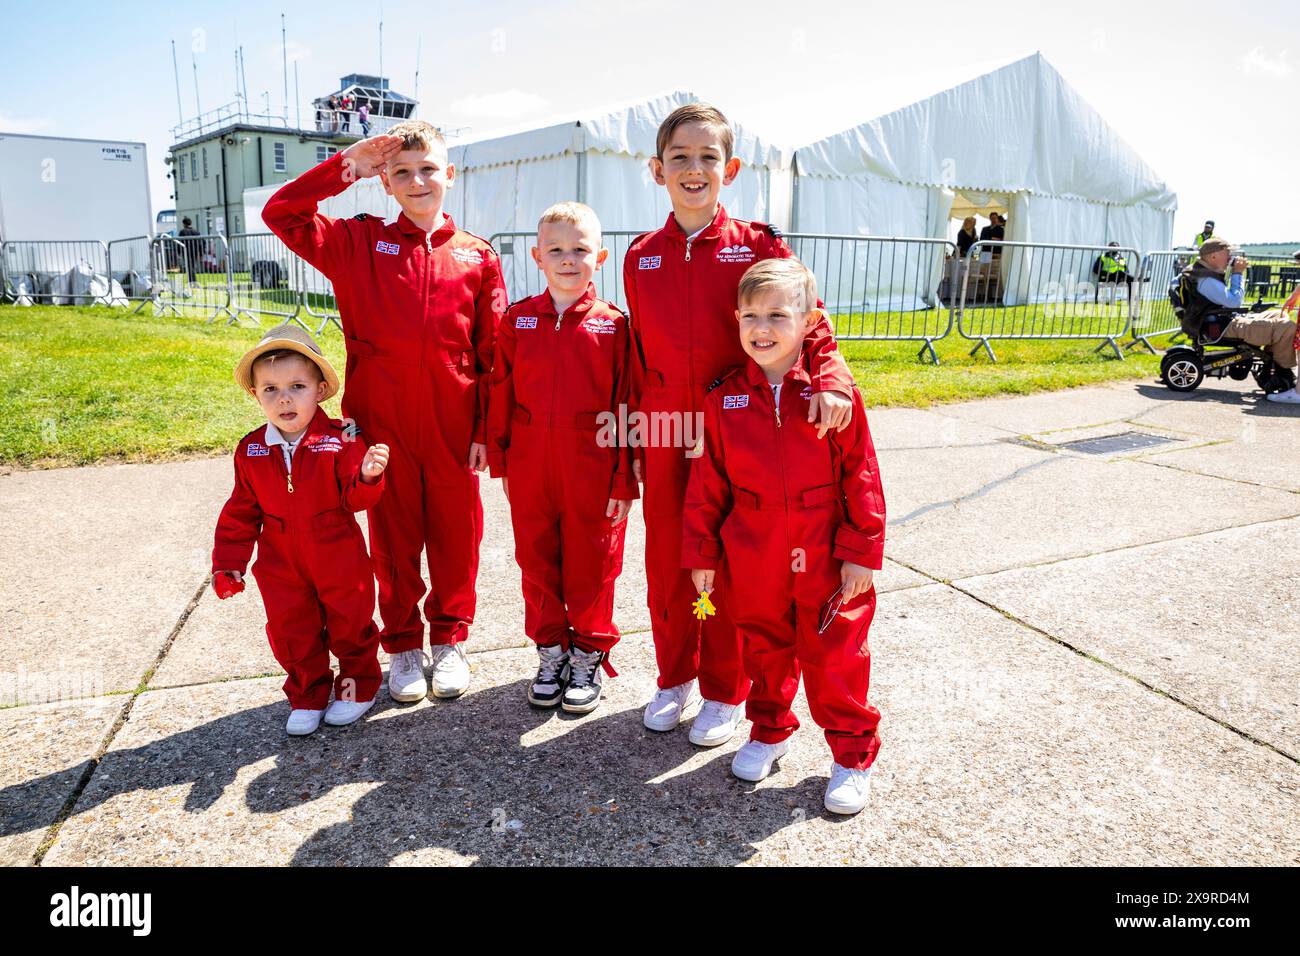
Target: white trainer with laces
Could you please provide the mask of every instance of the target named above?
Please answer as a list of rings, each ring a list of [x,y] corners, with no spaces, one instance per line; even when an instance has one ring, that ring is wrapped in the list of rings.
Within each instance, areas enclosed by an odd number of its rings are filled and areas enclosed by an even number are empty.
[[[331,726],[345,726],[359,719],[374,705],[376,699],[372,698],[368,701],[360,702],[336,699],[330,703],[324,713],[324,723]]]
[[[427,659],[422,649],[416,649],[397,652],[391,655],[388,685],[390,696],[395,701],[407,703],[421,700],[427,696],[428,688],[423,667]]]
[[[470,682],[470,669],[463,641],[455,644],[443,645],[435,645],[432,649],[432,689],[435,696],[444,699],[457,697],[464,693]]]
[[[704,700],[699,714],[693,722],[689,735],[690,742],[698,746],[711,747],[720,745],[731,739],[743,718],[742,705],[738,704],[733,705],[711,700]]]
[[[751,782],[758,782],[769,776],[776,761],[787,753],[789,746],[788,740],[774,744],[770,744],[751,739],[739,748],[733,757],[731,768],[733,774],[740,779]]]
[[[652,731],[665,732],[673,730],[679,723],[688,709],[692,707],[698,699],[695,690],[695,680],[668,688],[661,688],[645,709],[643,715],[643,725]]]
[[[325,710],[301,709],[292,709],[286,724],[286,733],[293,736],[304,736],[315,732],[321,722]]]
[[[833,762],[824,800],[825,808],[830,812],[843,815],[852,815],[861,811],[868,802],[870,787],[870,779],[875,766],[862,770],[848,768]]]
[[[1270,393],[1265,396],[1268,401],[1277,403],[1290,404],[1300,404],[1300,394],[1295,387],[1281,392]]]

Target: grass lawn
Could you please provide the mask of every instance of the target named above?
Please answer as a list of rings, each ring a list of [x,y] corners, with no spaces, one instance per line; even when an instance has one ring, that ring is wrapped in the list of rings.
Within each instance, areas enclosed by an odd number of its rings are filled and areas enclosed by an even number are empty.
[[[254,402],[235,387],[231,374],[240,355],[260,337],[257,328],[206,324],[193,317],[130,315],[119,309],[39,306],[28,308],[0,305],[0,386],[5,412],[0,418],[0,463],[22,467],[52,467],[112,460],[147,461],[227,451],[261,420]],[[1158,359],[1135,349],[1124,362],[1093,355],[1093,342],[994,342],[1000,362],[992,364],[985,355],[967,356],[972,344],[954,334],[936,345],[942,364],[936,367],[916,361],[917,343],[842,342],[842,346],[869,406],[919,406],[1005,394],[1017,394],[1157,375]],[[331,326],[320,338],[323,348],[342,376],[344,354],[341,334]],[[331,416],[340,415],[337,397],[325,405]]]

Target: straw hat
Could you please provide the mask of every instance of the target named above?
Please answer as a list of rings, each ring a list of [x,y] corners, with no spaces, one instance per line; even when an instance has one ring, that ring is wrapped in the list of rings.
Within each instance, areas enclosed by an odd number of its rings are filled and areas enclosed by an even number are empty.
[[[317,344],[305,330],[294,324],[284,324],[269,331],[256,346],[244,354],[234,371],[234,379],[243,390],[253,393],[252,368],[255,361],[266,353],[279,350],[288,350],[300,354],[317,365],[327,386],[322,401],[330,398],[339,391],[339,381],[337,375]]]

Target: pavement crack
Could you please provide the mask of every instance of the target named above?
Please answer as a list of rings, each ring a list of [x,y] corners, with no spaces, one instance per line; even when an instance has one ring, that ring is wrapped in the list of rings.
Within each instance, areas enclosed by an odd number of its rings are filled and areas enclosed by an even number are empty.
[[[63,825],[69,819],[81,797],[115,738],[128,721],[136,699],[145,691],[150,680],[178,637],[209,585],[209,579],[207,575],[191,598],[153,661],[125,702],[119,714],[80,776],[76,785],[60,809],[33,857],[33,866],[41,866],[45,857],[56,841]]]
[[[1227,721],[1170,691],[1161,688],[1105,659],[1088,652],[1038,626],[1034,625],[1012,613],[952,582],[948,582],[948,586],[959,593],[994,611],[1002,616],[1087,660],[1097,664],[1155,694],[1172,701],[1182,707],[1212,722],[1246,741],[1271,751],[1295,764],[1300,765],[1300,757],[1235,726]]]
[[[1061,460],[1059,457],[1053,456],[1022,466],[1011,473],[995,479],[967,494],[950,499],[922,506],[908,514],[888,522],[888,526],[897,528],[938,509],[959,507],[962,503],[975,500],[986,495],[996,488],[1013,481],[1027,473],[1048,464]]]

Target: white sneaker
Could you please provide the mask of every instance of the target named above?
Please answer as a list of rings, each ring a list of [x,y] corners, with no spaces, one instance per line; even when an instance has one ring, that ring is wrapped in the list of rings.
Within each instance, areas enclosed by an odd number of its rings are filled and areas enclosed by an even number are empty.
[[[372,698],[367,701],[359,702],[336,699],[330,703],[324,713],[324,723],[331,726],[345,726],[359,719],[374,705],[376,699]]]
[[[759,782],[771,774],[775,762],[785,755],[789,748],[788,740],[774,744],[770,744],[751,739],[747,742],[735,753],[731,766],[732,774],[742,780],[753,782]]]
[[[694,704],[697,699],[695,692],[695,680],[668,688],[659,689],[655,696],[645,709],[643,715],[643,726],[655,731],[664,732],[673,730],[681,720],[685,711]]]
[[[397,652],[391,656],[388,685],[390,697],[395,701],[407,703],[420,700],[427,696],[428,688],[423,667],[426,659],[423,649],[416,649]]]
[[[825,808],[832,813],[850,815],[860,812],[868,802],[871,775],[875,765],[864,770],[852,769],[833,763],[824,801]]]
[[[693,722],[689,735],[690,742],[699,746],[712,747],[725,743],[733,736],[743,717],[741,704],[731,705],[716,701],[705,700],[698,715]]]
[[[303,736],[308,735],[316,731],[321,722],[325,710],[301,709],[292,709],[286,724],[286,733],[293,736]]]
[[[1294,387],[1287,390],[1268,394],[1265,396],[1267,401],[1288,404],[1300,404],[1300,394]]]
[[[445,645],[435,645],[432,649],[432,688],[435,696],[441,698],[455,698],[464,693],[470,683],[470,670],[463,642]]]

